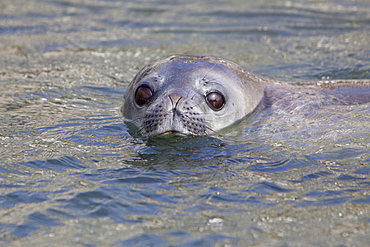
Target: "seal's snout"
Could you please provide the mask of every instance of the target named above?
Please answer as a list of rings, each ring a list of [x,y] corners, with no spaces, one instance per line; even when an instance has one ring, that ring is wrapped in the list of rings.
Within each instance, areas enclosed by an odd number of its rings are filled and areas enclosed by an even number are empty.
[[[181,106],[182,105],[185,98],[179,94],[175,93],[173,93],[169,95],[168,96],[170,102],[168,106],[169,108],[170,115],[172,115],[172,126],[175,126],[179,124],[179,118],[181,118],[183,114],[183,110]]]
[[[177,93],[173,93],[169,95],[168,96],[171,105],[170,106],[168,106],[172,108],[170,109],[173,116],[173,121],[176,121],[176,118],[179,117],[184,114],[184,107],[182,107],[182,106],[186,100],[183,96]]]

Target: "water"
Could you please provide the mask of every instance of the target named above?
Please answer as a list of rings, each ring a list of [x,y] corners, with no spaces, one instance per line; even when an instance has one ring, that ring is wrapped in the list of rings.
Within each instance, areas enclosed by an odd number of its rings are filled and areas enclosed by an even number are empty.
[[[291,82],[318,79],[369,79],[370,5],[368,1],[235,1],[40,1],[4,1],[0,2],[0,144],[0,213],[0,245],[23,246],[243,246],[364,246],[370,242],[370,143],[370,104],[358,99],[368,97],[369,89],[346,91],[317,90],[304,85],[293,89],[284,85],[271,91],[275,104],[218,136],[211,137],[145,138],[137,137],[118,114],[122,96],[129,82],[141,67],[153,59],[175,53],[209,54],[228,58],[256,72],[272,78]]]

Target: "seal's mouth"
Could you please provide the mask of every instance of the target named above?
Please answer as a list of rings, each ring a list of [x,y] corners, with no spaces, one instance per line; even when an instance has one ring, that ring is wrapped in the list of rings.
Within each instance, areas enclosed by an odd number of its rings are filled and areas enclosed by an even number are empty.
[[[187,136],[187,135],[178,131],[174,130],[168,130],[170,131],[166,131],[162,133],[158,134],[158,136]]]

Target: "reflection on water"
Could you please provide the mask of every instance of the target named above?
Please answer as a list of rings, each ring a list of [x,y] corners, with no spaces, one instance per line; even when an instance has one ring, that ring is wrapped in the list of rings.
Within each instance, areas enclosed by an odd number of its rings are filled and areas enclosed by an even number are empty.
[[[150,60],[171,53],[197,53],[223,56],[270,76],[292,80],[352,78],[369,79],[368,19],[370,6],[367,1],[346,2],[333,0],[316,2],[262,1],[255,3],[233,1],[229,3],[201,1],[195,4],[191,2],[89,1],[84,3],[48,1],[40,5],[38,1],[0,3],[0,51],[2,55],[0,68],[0,158],[0,243],[14,246],[33,245],[59,245],[177,246],[250,245],[254,246],[337,245],[363,245],[369,242],[370,128],[369,88],[317,89],[304,82],[301,86],[284,84],[268,89],[269,100],[264,108],[248,119],[213,137],[180,137],[142,138],[118,114],[124,89],[137,71]]]

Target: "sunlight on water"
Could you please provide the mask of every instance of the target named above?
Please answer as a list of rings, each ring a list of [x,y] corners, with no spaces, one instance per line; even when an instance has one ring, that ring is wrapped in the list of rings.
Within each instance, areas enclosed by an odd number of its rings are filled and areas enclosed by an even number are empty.
[[[94,246],[116,245],[121,246],[311,246],[363,246],[370,241],[369,187],[370,183],[370,125],[369,88],[316,89],[303,82],[299,85],[283,84],[267,90],[269,104],[247,119],[214,136],[202,137],[171,136],[144,138],[118,114],[122,96],[129,82],[141,67],[153,59],[174,53],[210,54],[228,58],[266,76],[289,81],[306,81],[314,79],[369,79],[369,3],[365,1],[333,1],[303,1],[218,2],[112,1],[63,2],[9,1],[0,4],[0,76],[1,80],[0,115],[0,209],[0,245],[21,246],[85,245]]]

